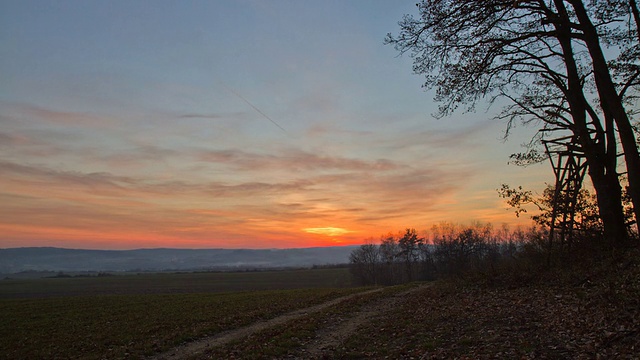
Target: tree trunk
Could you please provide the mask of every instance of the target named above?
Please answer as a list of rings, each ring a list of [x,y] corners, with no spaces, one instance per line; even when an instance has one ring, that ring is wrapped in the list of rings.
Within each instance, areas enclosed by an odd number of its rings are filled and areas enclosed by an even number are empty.
[[[595,190],[600,216],[603,224],[605,240],[612,246],[618,246],[624,243],[627,238],[624,215],[621,200],[621,188],[619,184],[611,179],[611,177],[604,174],[604,166],[598,157],[594,157],[589,160],[589,168],[588,172]]]
[[[615,138],[615,134],[599,134],[593,140],[586,121],[587,108],[587,102],[585,98],[571,42],[571,26],[570,19],[564,6],[563,0],[554,0],[559,16],[555,24],[557,31],[557,37],[562,48],[567,72],[568,86],[566,94],[574,124],[573,132],[577,136],[588,162],[588,173],[595,189],[598,203],[599,213],[603,222],[605,241],[611,244],[617,244],[626,240],[626,231],[622,206],[621,190],[618,177],[615,171],[616,153],[607,152],[605,144],[607,139]],[[614,131],[613,127],[609,126],[600,131],[610,132]]]
[[[602,50],[596,28],[591,21],[581,1],[571,1],[585,36],[584,40],[593,61],[594,76],[598,93],[600,97],[602,108],[605,113],[605,117],[611,116],[617,126],[620,139],[624,153],[629,185],[629,192],[632,200],[636,222],[640,221],[640,155],[631,123],[624,106],[622,99],[617,92]],[[637,10],[633,5],[631,10]],[[630,4],[635,5],[635,1]]]

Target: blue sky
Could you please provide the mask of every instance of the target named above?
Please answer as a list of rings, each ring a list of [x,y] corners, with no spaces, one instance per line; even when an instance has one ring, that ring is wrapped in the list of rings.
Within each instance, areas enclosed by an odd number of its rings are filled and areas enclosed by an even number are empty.
[[[525,169],[507,165],[508,156],[532,135],[533,129],[518,128],[507,143],[500,140],[505,124],[490,119],[497,107],[435,120],[431,115],[437,110],[430,93],[421,90],[422,77],[412,74],[412,60],[382,43],[387,32],[396,32],[403,14],[415,12],[415,1],[5,1],[0,3],[0,189],[0,247],[29,246],[54,246],[92,248],[187,247],[297,247],[362,243],[366,238],[411,227],[423,230],[440,221],[527,224],[526,219],[515,219],[494,191],[502,182],[538,190],[553,178],[547,164]]]

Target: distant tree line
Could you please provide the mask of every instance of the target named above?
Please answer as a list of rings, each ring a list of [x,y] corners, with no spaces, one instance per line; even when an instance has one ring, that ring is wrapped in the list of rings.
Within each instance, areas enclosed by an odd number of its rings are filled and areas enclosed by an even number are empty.
[[[357,283],[365,285],[390,285],[452,276],[461,277],[471,273],[492,277],[507,271],[569,265],[576,259],[590,259],[611,246],[604,236],[602,220],[598,215],[595,196],[585,189],[580,192],[577,205],[574,209],[575,226],[572,230],[571,242],[558,240],[559,234],[550,234],[551,219],[561,215],[552,208],[554,189],[550,186],[538,197],[521,188],[513,189],[504,184],[498,192],[516,212],[517,216],[527,212],[526,205],[535,205],[538,211],[531,217],[534,222],[533,227],[510,229],[505,226],[496,229],[490,224],[459,225],[448,223],[441,223],[420,234],[414,229],[406,229],[403,233],[383,235],[377,242],[371,239],[350,254],[350,269]],[[633,216],[631,204],[628,200],[625,205],[627,223],[631,225]],[[633,226],[627,226],[628,236],[634,238],[639,237]]]
[[[489,224],[476,224],[465,226],[448,223],[442,223],[433,227],[431,231],[422,236],[417,233],[415,229],[409,229],[397,235],[390,234],[382,236],[378,245],[372,242],[362,245],[350,254],[350,270],[357,282],[364,285],[391,285],[415,281],[431,280],[443,276],[461,276],[471,271],[481,271],[494,270],[498,262],[514,258],[518,252],[523,251],[526,244],[536,242],[531,238],[544,236],[532,228],[528,232],[518,229],[512,231],[505,227],[496,230]]]

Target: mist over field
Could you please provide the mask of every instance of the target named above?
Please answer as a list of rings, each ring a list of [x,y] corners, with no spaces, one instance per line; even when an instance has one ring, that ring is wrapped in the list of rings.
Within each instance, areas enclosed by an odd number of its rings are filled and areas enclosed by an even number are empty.
[[[125,250],[90,250],[41,247],[0,249],[0,273],[7,274],[30,271],[136,271],[185,270],[230,269],[245,269],[291,267],[310,267],[316,265],[341,264],[348,263],[348,258],[355,246],[335,247],[286,249],[149,249]]]

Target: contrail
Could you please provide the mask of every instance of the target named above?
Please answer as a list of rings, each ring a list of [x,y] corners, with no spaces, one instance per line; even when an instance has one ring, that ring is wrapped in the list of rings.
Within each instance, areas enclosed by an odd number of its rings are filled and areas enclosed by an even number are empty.
[[[240,94],[225,84],[223,83],[221,84],[229,91],[241,99],[250,106],[256,111],[284,132],[288,134],[288,132],[281,126],[267,115],[254,105],[250,102],[244,97]]]

